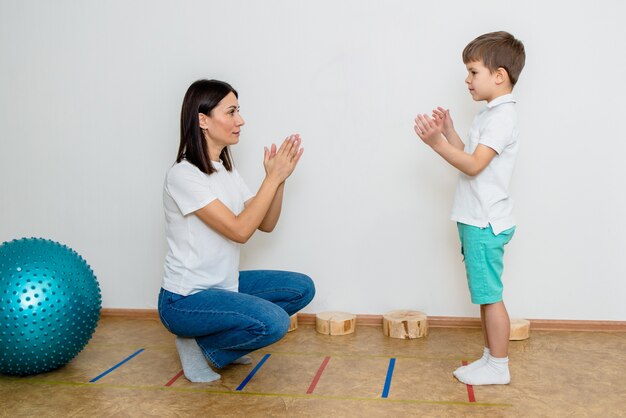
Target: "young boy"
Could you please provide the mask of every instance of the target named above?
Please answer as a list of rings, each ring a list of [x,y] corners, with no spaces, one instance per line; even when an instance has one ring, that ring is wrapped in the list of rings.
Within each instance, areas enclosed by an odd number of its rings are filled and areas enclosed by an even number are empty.
[[[449,110],[439,107],[433,111],[432,118],[424,114],[416,116],[414,129],[418,136],[449,163],[460,171],[451,219],[457,222],[472,303],[479,304],[485,345],[482,358],[453,372],[454,376],[463,383],[473,385],[506,384],[510,382],[508,363],[508,346],[510,327],[508,314],[502,299],[502,280],[504,247],[514,235],[515,223],[512,213],[513,205],[508,189],[518,149],[518,129],[512,90],[525,64],[524,45],[507,32],[493,32],[477,37],[464,48],[463,59],[469,74],[465,80],[474,101],[487,101],[486,107],[476,116],[469,132],[468,143],[464,144],[455,130]]]

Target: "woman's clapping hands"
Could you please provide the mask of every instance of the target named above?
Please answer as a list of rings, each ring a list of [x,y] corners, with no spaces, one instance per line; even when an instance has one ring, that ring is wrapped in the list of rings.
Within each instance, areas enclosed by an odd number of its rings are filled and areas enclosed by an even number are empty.
[[[267,177],[279,183],[284,182],[291,174],[295,168],[304,150],[301,146],[301,139],[299,134],[292,134],[285,139],[278,149],[274,143],[270,148],[264,147],[264,165]]]

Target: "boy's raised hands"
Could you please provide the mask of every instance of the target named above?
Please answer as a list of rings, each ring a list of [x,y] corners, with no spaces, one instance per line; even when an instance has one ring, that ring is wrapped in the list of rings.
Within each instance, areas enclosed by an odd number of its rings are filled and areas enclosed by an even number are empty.
[[[450,115],[449,109],[445,109],[441,107],[437,107],[433,112],[432,116],[436,123],[442,122],[442,133],[448,140],[450,133],[454,132],[454,127],[452,119]]]
[[[414,129],[416,133],[424,143],[432,147],[436,146],[439,141],[446,141],[442,134],[444,126],[444,120],[438,117],[432,118],[425,114],[418,114],[414,120],[415,122]]]

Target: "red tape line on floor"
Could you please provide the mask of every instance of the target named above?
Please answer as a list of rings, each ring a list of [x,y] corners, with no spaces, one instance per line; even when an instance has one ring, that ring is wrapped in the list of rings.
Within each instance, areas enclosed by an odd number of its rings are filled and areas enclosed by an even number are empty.
[[[164,385],[167,387],[168,387],[172,385],[175,381],[183,375],[183,370],[181,370],[169,381]]]
[[[309,394],[313,393],[314,390],[322,374],[330,359],[330,356],[327,356],[323,361],[318,370],[306,393]]]
[[[476,402],[473,387],[472,385],[466,385],[467,389],[468,397],[469,402]],[[466,366],[468,364],[467,361],[462,361],[462,365]]]

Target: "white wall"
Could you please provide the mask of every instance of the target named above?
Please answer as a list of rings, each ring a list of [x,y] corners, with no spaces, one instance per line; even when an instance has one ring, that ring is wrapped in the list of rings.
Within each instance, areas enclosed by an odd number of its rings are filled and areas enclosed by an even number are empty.
[[[525,42],[528,62],[515,91],[524,135],[513,185],[519,227],[505,259],[505,298],[512,316],[533,318],[626,320],[626,269],[622,257],[626,256],[626,179],[623,170],[626,81],[623,76],[626,5],[618,1],[529,1],[513,4],[501,1],[443,2],[345,0],[184,1],[0,0],[0,242],[24,236],[41,236],[63,242],[83,255],[98,275],[105,308],[155,308],[165,250],[161,196],[163,175],[173,161],[178,144],[178,118],[183,94],[191,82],[202,77],[227,80],[239,90],[242,113],[247,122],[239,145],[233,150],[239,170],[253,188],[262,182],[262,147],[295,131],[304,137],[305,155],[288,184],[283,218],[272,235],[257,234],[243,250],[242,268],[279,268],[306,272],[317,281],[317,297],[305,311],[340,310],[373,314],[401,308],[420,309],[431,315],[478,316],[477,308],[469,302],[454,224],[448,218],[457,174],[412,133],[412,117],[437,105],[450,106],[458,131],[465,133],[481,104],[473,103],[464,86],[465,71],[459,55],[467,42],[485,31],[508,30]]]

